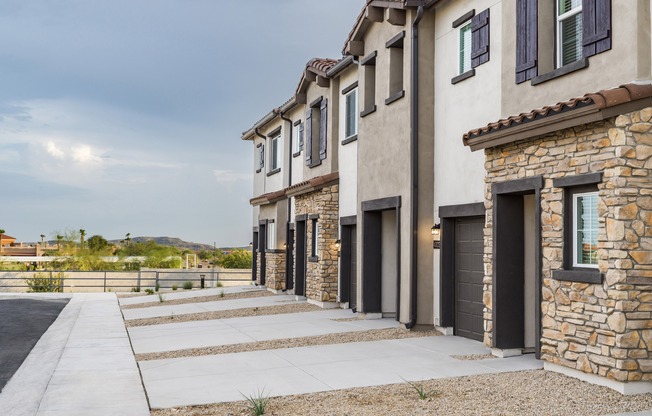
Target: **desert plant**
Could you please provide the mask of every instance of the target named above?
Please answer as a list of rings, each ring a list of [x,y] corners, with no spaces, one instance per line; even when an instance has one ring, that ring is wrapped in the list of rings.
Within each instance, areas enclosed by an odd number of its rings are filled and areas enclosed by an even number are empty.
[[[216,283],[216,287],[220,287],[219,288],[223,287],[223,286],[222,282],[217,281],[219,282]]]
[[[158,297],[158,298],[161,303],[163,303],[165,300],[165,296],[163,294],[159,293],[158,294],[157,293]]]
[[[172,290],[175,291],[178,289],[178,285],[174,284],[172,286]]]
[[[434,390],[428,391],[426,391],[424,386],[423,384],[409,381],[401,377],[412,389],[416,391],[418,395],[420,400],[425,400],[432,397],[433,396],[439,395],[439,393]]]
[[[225,294],[224,290],[221,290],[219,293],[219,297],[222,298],[226,295]]]
[[[191,290],[193,287],[193,282],[191,281],[187,281],[183,283],[183,288],[187,290]]]
[[[131,290],[131,292],[137,293],[140,292],[141,288],[140,290],[140,287],[132,287]]]
[[[255,416],[260,416],[265,414],[266,407],[268,406],[270,400],[269,395],[265,393],[265,389],[260,390],[255,394],[248,396],[240,392],[242,396],[246,399],[247,403],[247,407],[251,414]]]
[[[28,292],[63,292],[63,283],[65,276],[63,272],[48,275],[44,273],[34,273],[32,277],[25,280],[29,288]]]
[[[145,289],[145,291],[148,295],[152,295],[154,294],[154,290],[150,288],[146,288],[148,289]]]

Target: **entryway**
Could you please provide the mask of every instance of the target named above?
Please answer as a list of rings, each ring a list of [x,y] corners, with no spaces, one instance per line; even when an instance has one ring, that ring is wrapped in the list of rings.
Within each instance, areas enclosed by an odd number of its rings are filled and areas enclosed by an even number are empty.
[[[341,245],[340,258],[340,302],[344,303],[348,303],[348,308],[356,312],[357,310],[357,235],[356,216],[339,218],[341,227],[340,232]]]
[[[306,276],[306,240],[307,236],[306,231],[306,215],[300,215],[302,216],[297,216],[295,228],[296,245],[295,246],[295,273],[294,294],[297,296],[305,296]]]

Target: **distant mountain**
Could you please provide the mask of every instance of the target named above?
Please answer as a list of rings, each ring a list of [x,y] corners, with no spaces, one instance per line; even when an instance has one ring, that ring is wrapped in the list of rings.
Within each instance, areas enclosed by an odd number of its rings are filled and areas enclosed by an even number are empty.
[[[211,251],[215,248],[211,245],[184,241],[178,238],[170,237],[144,237],[134,237],[130,240],[133,242],[145,242],[153,240],[156,244],[166,246],[172,246],[181,249],[187,249],[195,251],[206,250]],[[114,244],[118,243],[122,240],[110,240],[109,242]],[[219,246],[218,249],[222,249]]]

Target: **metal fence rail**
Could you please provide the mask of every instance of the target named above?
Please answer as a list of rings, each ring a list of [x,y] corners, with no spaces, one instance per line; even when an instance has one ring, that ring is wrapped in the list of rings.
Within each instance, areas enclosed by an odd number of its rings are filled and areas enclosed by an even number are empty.
[[[63,273],[64,278],[59,286],[60,292],[101,292],[114,291],[118,292],[133,291],[138,291],[146,289],[168,289],[177,288],[182,289],[190,282],[194,288],[205,288],[249,284],[251,280],[251,271],[246,269],[207,269],[203,271],[191,270],[154,270],[132,271],[81,271],[59,270],[15,271],[0,271],[0,292],[24,292],[29,289],[28,280],[33,278],[37,273],[44,275],[53,285],[57,280],[59,273]]]

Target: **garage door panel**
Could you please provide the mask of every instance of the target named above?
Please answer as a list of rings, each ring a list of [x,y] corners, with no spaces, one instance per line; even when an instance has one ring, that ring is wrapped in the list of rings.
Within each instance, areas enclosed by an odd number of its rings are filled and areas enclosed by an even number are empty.
[[[482,341],[484,336],[484,327],[483,314],[484,306],[482,301],[483,291],[484,267],[483,259],[484,247],[484,218],[478,216],[477,218],[457,219],[455,223],[455,268],[455,333],[460,336]]]

